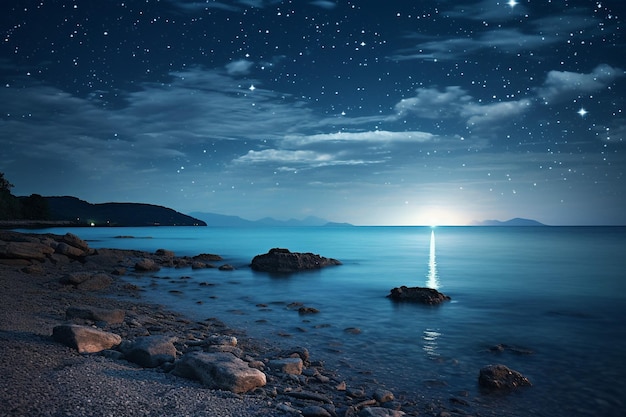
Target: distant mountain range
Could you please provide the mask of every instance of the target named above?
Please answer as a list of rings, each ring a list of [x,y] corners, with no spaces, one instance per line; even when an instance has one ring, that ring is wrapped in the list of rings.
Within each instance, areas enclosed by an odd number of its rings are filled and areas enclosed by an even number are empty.
[[[50,216],[49,220],[56,221],[68,221],[75,225],[116,226],[207,226],[203,221],[181,213],[169,208],[155,205],[139,203],[110,203],[92,204],[74,197],[66,196],[58,197],[43,197],[47,203]]]
[[[515,218],[506,221],[492,220],[487,220],[473,223],[473,225],[478,226],[547,226],[535,220],[529,219],[519,218]]]
[[[352,227],[353,225],[349,223],[335,223],[319,217],[311,216],[301,220],[291,219],[283,221],[268,217],[253,221],[242,218],[238,216],[203,212],[193,212],[188,215],[203,221],[210,227],[318,227],[322,226],[331,227]],[[473,223],[472,226],[546,226],[535,220],[520,218],[515,218],[506,221],[488,220]]]
[[[199,226],[226,227],[353,227],[348,223],[335,223],[319,217],[310,216],[300,220],[296,219],[282,220],[267,217],[257,220],[248,220],[237,216],[203,212],[193,212],[187,215],[166,207],[156,205],[140,203],[105,203],[95,204],[70,196],[43,197],[48,205],[49,216],[47,220],[55,222],[65,222],[78,226],[84,225],[105,226]],[[535,220],[520,218],[515,218],[506,221],[488,220],[473,223],[472,226],[546,226]]]
[[[204,221],[208,226],[215,227],[317,227],[321,226],[348,227],[353,225],[346,223],[334,223],[319,217],[311,216],[301,220],[291,219],[283,221],[268,217],[260,219],[255,221],[247,220],[237,216],[202,212],[193,212],[189,215]]]

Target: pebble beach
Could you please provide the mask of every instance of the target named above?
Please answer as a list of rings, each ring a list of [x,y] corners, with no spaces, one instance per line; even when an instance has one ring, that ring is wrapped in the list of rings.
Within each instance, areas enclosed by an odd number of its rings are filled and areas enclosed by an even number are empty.
[[[474,415],[467,406],[462,407],[424,399],[398,398],[381,386],[354,385],[334,370],[326,369],[322,358],[302,347],[279,351],[248,338],[243,330],[230,328],[216,317],[195,321],[157,305],[142,302],[140,291],[120,277],[147,272],[138,270],[140,264],[159,268],[175,268],[195,261],[189,258],[178,258],[165,250],[152,253],[131,250],[93,249],[74,235],[59,236],[0,231],[0,373],[0,416],[242,416],[381,416],[426,415],[441,416]],[[200,376],[184,375],[177,367],[186,354],[204,355],[208,352],[232,355],[241,363],[263,374],[264,382],[242,390],[216,388]],[[119,345],[91,353],[82,353],[71,343],[64,343],[52,335],[59,326],[84,327],[115,335],[122,341]],[[170,357],[149,366],[131,358],[130,345],[152,337],[167,337],[175,349]],[[214,345],[216,339],[228,340],[228,346]],[[97,311],[101,317],[81,313]]]

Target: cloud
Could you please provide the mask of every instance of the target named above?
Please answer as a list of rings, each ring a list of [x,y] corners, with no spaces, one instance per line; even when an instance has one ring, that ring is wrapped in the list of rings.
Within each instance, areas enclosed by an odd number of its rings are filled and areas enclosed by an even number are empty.
[[[243,59],[233,61],[229,63],[225,66],[228,74],[234,76],[248,75],[252,66],[255,64],[251,61]]]
[[[494,49],[509,54],[514,54],[526,51],[532,51],[536,54],[558,42],[563,42],[566,37],[569,39],[572,33],[576,33],[576,40],[592,39],[603,34],[597,31],[599,21],[587,8],[571,7],[565,11],[560,10],[552,16],[534,18],[521,3],[512,8],[504,2],[496,3],[492,0],[484,0],[471,5],[459,5],[448,11],[443,11],[442,15],[455,19],[464,19],[482,22],[486,27],[485,31],[474,30],[471,36],[458,37],[454,35],[448,36],[444,33],[435,38],[427,38],[420,32],[409,34],[407,38],[419,41],[414,47],[398,50],[388,58],[395,61],[416,60],[451,60]],[[497,22],[498,29],[490,29],[497,25],[492,22]],[[548,33],[545,28],[550,28]]]
[[[551,71],[549,72],[543,85],[536,90],[538,97],[545,102],[549,102],[565,100],[576,96],[580,94],[587,94],[596,92],[604,89],[617,79],[624,76],[626,72],[621,69],[612,67],[606,64],[601,64],[589,73],[578,73],[566,71]]]
[[[232,162],[239,164],[246,164],[250,163],[257,164],[267,163],[276,164],[290,164],[293,166],[308,168],[316,168],[329,166],[352,165],[361,165],[381,162],[379,161],[349,160],[341,159],[338,154],[322,153],[309,150],[287,150],[267,149],[259,151],[250,150],[247,154],[236,159]],[[290,170],[295,169],[283,167],[284,170]]]
[[[453,38],[433,40],[419,43],[413,48],[401,50],[390,56],[390,60],[401,61],[418,59],[427,60],[448,60],[455,59],[489,49],[497,49],[503,52],[511,54],[548,46],[555,42],[558,38],[537,34],[526,34],[517,29],[500,29],[485,32],[474,38]],[[423,35],[416,34],[408,36],[418,39],[423,38]]]
[[[203,2],[193,0],[189,1],[185,0],[169,0],[171,3],[182,10],[194,12],[194,11],[212,9],[217,9],[235,12],[240,11],[240,8],[223,2],[213,1],[201,1]]]
[[[234,5],[231,2],[211,0],[204,1],[186,0],[169,0],[173,5],[183,10],[190,11],[194,11],[212,9],[218,9],[235,12],[241,11],[242,7]],[[283,0],[237,0],[233,2],[245,7],[262,8],[280,3]]]
[[[510,7],[504,0],[501,2],[495,2],[492,0],[483,0],[480,2],[467,6],[460,5],[456,6],[450,11],[442,13],[446,17],[482,21],[500,21],[513,20],[525,15],[526,9],[522,4],[517,4],[516,7]]]
[[[314,124],[317,119],[307,107],[286,95],[258,89],[252,92],[231,77],[218,71],[194,68],[173,74],[169,84],[142,84],[140,89],[124,96],[125,106],[121,108],[108,108],[95,99],[78,97],[54,87],[35,84],[25,88],[0,88],[0,110],[1,118],[0,149],[10,150],[12,160],[39,161],[40,166],[62,166],[65,173],[82,176],[108,170],[113,166],[120,172],[150,165],[159,166],[164,172],[199,159],[196,154],[217,141],[227,141],[242,147],[244,141],[276,140],[296,131],[301,124]],[[222,162],[232,160],[232,154],[221,156]]]
[[[403,99],[395,105],[394,109],[398,117],[402,118],[410,114],[414,114],[423,118],[435,119],[455,117],[461,110],[464,105],[472,101],[472,97],[464,90],[458,86],[450,86],[441,91],[435,88],[421,88],[416,91],[416,96],[411,98]]]
[[[293,146],[305,146],[315,144],[338,143],[363,143],[386,144],[402,142],[412,142],[417,143],[426,142],[430,142],[438,138],[431,133],[416,131],[403,132],[374,130],[365,132],[340,132],[324,134],[304,135],[287,135],[284,140],[284,143]]]
[[[467,126],[492,128],[494,123],[518,116],[529,109],[532,104],[532,99],[526,99],[485,104],[476,100],[463,89],[457,86],[450,86],[441,90],[434,88],[418,88],[414,97],[403,99],[394,106],[395,114],[390,119],[402,119],[413,116],[418,118],[439,120],[450,119],[462,120]]]
[[[527,111],[533,102],[529,99],[521,99],[523,100],[485,104],[487,105],[473,103],[465,105],[460,114],[467,119],[466,123],[470,126],[486,126],[491,127],[496,123],[511,118],[515,117]]]
[[[337,3],[333,1],[323,0],[314,0],[316,1],[311,1],[310,4],[329,10],[337,7]]]

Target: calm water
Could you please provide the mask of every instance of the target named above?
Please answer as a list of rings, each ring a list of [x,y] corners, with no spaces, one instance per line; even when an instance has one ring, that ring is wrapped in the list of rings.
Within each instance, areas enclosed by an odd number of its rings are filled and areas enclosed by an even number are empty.
[[[315,359],[321,359],[355,382],[379,380],[400,395],[442,399],[446,403],[450,397],[465,398],[484,415],[529,416],[623,416],[626,378],[626,228],[544,227],[536,228],[474,227],[390,227],[242,229],[232,228],[135,228],[47,229],[54,233],[74,232],[96,247],[132,248],[152,251],[163,247],[179,254],[218,253],[238,270],[232,271],[177,269],[137,278],[130,276],[126,279],[146,289],[145,297],[199,318],[218,317],[233,327],[245,328],[248,334],[283,346],[306,345]],[[280,278],[251,271],[247,266],[253,257],[274,247],[283,247],[295,251],[312,252],[341,260],[344,265]],[[482,394],[477,385],[478,369],[490,363],[502,363],[525,374],[535,386],[506,395]],[[393,286],[433,286],[452,297],[452,302],[439,306],[395,305],[385,297]],[[502,343],[534,351],[529,355],[489,352],[489,347]],[[295,301],[321,310],[319,314],[303,316],[286,306]],[[345,332],[346,328],[359,328],[360,334]],[[119,235],[132,235],[135,239],[115,239]],[[371,376],[358,372],[371,369]]]

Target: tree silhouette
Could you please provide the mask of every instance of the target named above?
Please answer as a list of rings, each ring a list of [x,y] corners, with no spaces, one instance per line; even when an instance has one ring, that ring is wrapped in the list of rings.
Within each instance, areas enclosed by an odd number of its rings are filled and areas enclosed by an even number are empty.
[[[10,192],[11,188],[12,188],[15,186],[9,182],[4,176],[4,173],[0,172],[0,191],[6,191]]]
[[[11,190],[14,186],[5,178],[4,173],[0,172],[0,220],[19,220],[23,219],[32,220],[44,220],[49,219],[50,215],[47,201],[41,195],[35,194],[28,197],[17,197],[11,194]]]

